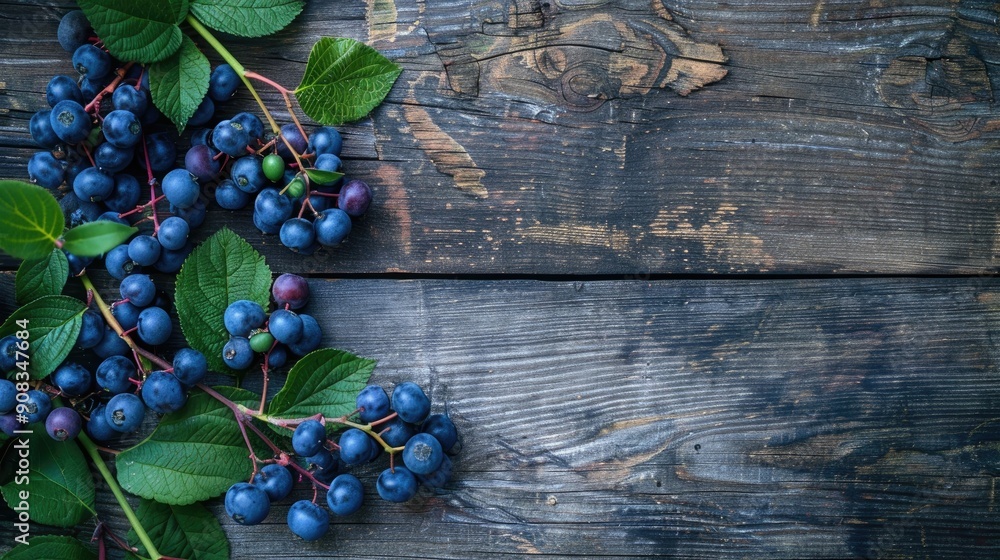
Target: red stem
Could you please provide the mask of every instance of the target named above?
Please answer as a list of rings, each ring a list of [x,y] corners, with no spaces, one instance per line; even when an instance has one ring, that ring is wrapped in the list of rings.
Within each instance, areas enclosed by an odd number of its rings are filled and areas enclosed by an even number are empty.
[[[85,106],[85,111],[88,113],[97,109],[99,112],[99,107],[102,100],[105,95],[114,91],[124,78],[127,72],[134,63],[130,62],[123,67],[117,70],[115,79],[107,86],[99,92],[97,94],[93,100]]]

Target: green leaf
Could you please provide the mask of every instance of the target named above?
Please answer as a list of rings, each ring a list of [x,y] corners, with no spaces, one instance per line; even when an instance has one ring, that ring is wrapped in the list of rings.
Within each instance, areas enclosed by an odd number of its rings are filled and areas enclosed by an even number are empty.
[[[136,228],[105,220],[101,220],[82,224],[67,231],[64,237],[64,250],[77,256],[94,257],[104,254],[123,242],[137,232]]]
[[[227,538],[215,516],[203,506],[197,503],[183,506],[162,504],[151,500],[142,499],[136,512],[137,517],[161,555],[190,560],[228,560],[230,552]],[[139,541],[134,529],[128,532],[128,542],[138,544],[141,554],[146,555],[146,551]]]
[[[27,545],[19,545],[2,556],[0,560],[33,560],[48,559],[71,560],[97,560],[97,555],[91,547],[81,541],[71,537],[50,535],[30,536],[30,539]]]
[[[15,288],[16,300],[19,305],[23,305],[41,297],[49,295],[59,295],[65,285],[68,278],[68,262],[65,254],[60,249],[53,249],[48,256],[40,259],[26,260],[22,262],[17,271],[15,281]]]
[[[147,1],[125,0],[78,0],[78,4],[111,54],[121,60],[149,63],[161,60],[173,54],[180,46],[183,34],[178,26],[185,18],[188,12],[188,0],[165,0]]]
[[[117,479],[123,489],[141,497],[172,505],[185,505],[215,497],[225,492],[232,484],[249,479],[252,469],[246,446],[232,411],[206,393],[198,391],[193,393],[181,411],[163,416],[156,429],[143,442],[119,454],[116,459]],[[215,389],[231,400],[249,406],[256,406],[258,397],[250,392],[234,388],[220,387]]]
[[[0,488],[4,499],[9,507],[17,508],[22,500],[21,492],[27,491],[31,522],[62,527],[71,527],[95,515],[95,486],[85,458],[78,445],[72,442],[58,442],[49,437],[41,425],[35,425],[33,434],[25,437],[18,435],[7,454],[19,453],[24,449],[28,450],[29,473],[23,479],[16,473],[14,479]],[[6,460],[17,460],[9,456]]]
[[[222,349],[230,337],[224,326],[223,315],[229,304],[238,300],[248,300],[257,302],[266,309],[269,303],[271,280],[271,273],[262,256],[244,240],[228,229],[222,229],[196,248],[186,260],[177,278],[175,301],[181,327],[189,345],[207,356],[210,369],[220,373],[233,372],[222,360]]]
[[[340,172],[334,172],[312,168],[303,169],[312,182],[322,185],[331,185],[344,176],[344,174]]]
[[[0,248],[15,257],[23,259],[38,259],[47,256],[53,248],[64,227],[64,218],[59,204],[50,192],[41,187],[19,181],[9,180],[0,180]]]
[[[303,78],[295,93],[301,107],[308,116],[325,125],[337,125],[362,118],[383,101],[402,70],[399,66],[385,58],[376,50],[353,39],[325,37],[319,40],[314,46],[309,56]]]
[[[284,386],[274,397],[268,407],[268,415],[286,418],[303,417],[319,413],[329,418],[339,417],[354,412],[357,393],[365,386],[376,364],[375,360],[361,358],[345,351],[325,348],[314,351],[302,358],[290,369]]]
[[[205,25],[216,30],[243,37],[260,37],[273,34],[287,26],[303,9],[305,2],[301,0],[191,0],[191,11]]]
[[[208,60],[191,39],[185,36],[178,50],[168,58],[149,66],[150,88],[153,102],[158,109],[174,123],[180,133],[204,99],[208,90],[211,68]]]
[[[27,330],[28,352],[30,358],[27,370],[33,379],[41,379],[53,371],[67,356],[76,342],[82,322],[82,316],[87,307],[80,300],[67,296],[55,295],[39,298],[16,310],[0,327],[0,338],[22,330]]]

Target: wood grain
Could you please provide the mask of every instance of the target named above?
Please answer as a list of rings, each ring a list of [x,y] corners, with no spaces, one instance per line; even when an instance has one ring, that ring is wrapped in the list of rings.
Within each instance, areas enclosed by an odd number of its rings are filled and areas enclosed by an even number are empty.
[[[233,558],[494,558],[502,555],[541,554],[553,557],[633,558],[638,556],[727,557],[990,557],[1000,544],[996,491],[1000,404],[995,333],[1000,314],[1000,284],[994,279],[913,281],[852,279],[812,281],[711,281],[609,282],[312,280],[312,311],[319,315],[327,343],[380,359],[373,380],[387,386],[412,378],[426,387],[438,411],[448,409],[463,435],[454,481],[441,493],[422,492],[414,502],[399,506],[372,499],[360,515],[336,521],[333,536],[311,545],[292,540],[281,522],[289,504],[277,505],[265,525],[244,528],[224,519],[220,503],[211,504],[233,542]],[[366,489],[372,491],[378,468],[360,470]],[[9,542],[9,524],[0,524],[0,542]]]
[[[311,43],[320,35],[343,35],[369,41],[405,68],[387,102],[369,119],[345,128],[348,172],[373,184],[378,202],[344,246],[305,259],[291,254],[253,229],[249,213],[216,210],[209,229],[228,225],[260,247],[285,270],[319,273],[540,274],[913,273],[981,274],[997,269],[999,199],[995,89],[1000,83],[997,5],[974,0],[738,2],[639,0],[576,3],[567,0],[367,0],[330,8],[313,1],[289,32],[261,40],[229,40],[246,64],[291,86],[299,80]],[[31,149],[27,119],[45,105],[42,93],[50,75],[69,72],[68,57],[53,40],[58,16],[72,6],[68,0],[42,2],[0,1],[0,92],[0,177],[23,177]],[[220,111],[224,115],[253,107],[243,92]],[[263,91],[269,105],[283,107],[276,95]]]

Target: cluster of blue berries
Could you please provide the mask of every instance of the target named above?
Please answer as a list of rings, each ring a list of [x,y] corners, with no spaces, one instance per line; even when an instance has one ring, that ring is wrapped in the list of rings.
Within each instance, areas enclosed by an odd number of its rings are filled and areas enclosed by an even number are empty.
[[[78,348],[91,350],[102,360],[94,371],[75,361],[65,361],[35,390],[27,384],[17,384],[5,378],[0,379],[0,428],[8,436],[30,424],[43,422],[47,433],[57,441],[72,440],[84,429],[93,440],[108,441],[121,435],[137,431],[145,418],[147,408],[161,414],[178,411],[186,403],[188,390],[203,379],[209,370],[203,354],[190,348],[183,348],[175,353],[171,369],[155,371],[142,378],[130,348],[119,335],[107,327],[100,315],[92,310],[86,310],[77,343]],[[0,339],[0,370],[6,374],[15,369],[19,341],[13,335]],[[67,406],[54,407],[51,394],[68,400]]]
[[[268,367],[281,367],[286,364],[290,354],[301,357],[318,348],[322,338],[322,331],[316,319],[310,315],[296,312],[304,307],[309,299],[309,286],[306,280],[300,276],[292,274],[283,274],[274,280],[271,291],[277,308],[268,315],[259,303],[247,300],[238,300],[230,304],[224,312],[223,320],[230,339],[223,348],[222,357],[226,365],[235,370],[247,369],[260,353],[266,355]]]
[[[292,446],[298,462],[320,484],[329,484],[325,502],[332,513],[339,516],[351,515],[361,508],[365,493],[364,486],[356,475],[344,471],[376,460],[385,451],[389,451],[391,465],[377,477],[376,492],[383,500],[400,503],[414,498],[420,484],[430,488],[442,488],[452,475],[452,461],[448,454],[455,452],[458,441],[457,428],[446,414],[430,414],[431,404],[423,390],[414,382],[404,382],[394,388],[391,399],[380,385],[368,385],[356,397],[358,427],[350,427],[339,434],[336,440],[330,438],[328,427],[336,422],[325,422],[320,419],[308,419],[298,424],[292,436]],[[225,511],[238,523],[249,525],[260,523],[267,517],[272,502],[285,499],[292,491],[294,477],[287,467],[278,461],[263,466],[250,483],[237,483],[228,490],[225,499]],[[293,533],[307,541],[319,539],[329,531],[330,513],[312,500],[298,500],[289,509],[286,522]],[[394,464],[396,456],[401,456],[403,465]]]

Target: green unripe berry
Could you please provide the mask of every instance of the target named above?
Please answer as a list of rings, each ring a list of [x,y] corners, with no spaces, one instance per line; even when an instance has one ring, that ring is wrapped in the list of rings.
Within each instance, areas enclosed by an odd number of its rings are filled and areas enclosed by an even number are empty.
[[[305,192],[305,184],[300,176],[296,176],[285,188],[285,194],[292,199],[300,198]]]
[[[285,168],[285,163],[283,159],[276,154],[273,153],[268,155],[263,159],[262,168],[265,176],[272,182],[277,181],[282,178]]]
[[[253,334],[250,338],[250,344],[251,348],[254,352],[261,353],[268,352],[276,339],[268,332],[258,332],[257,334]]]

